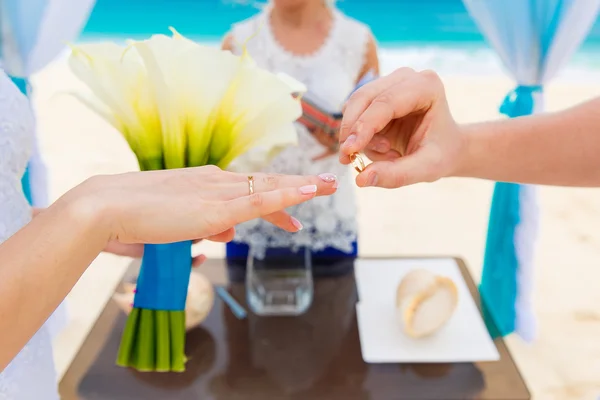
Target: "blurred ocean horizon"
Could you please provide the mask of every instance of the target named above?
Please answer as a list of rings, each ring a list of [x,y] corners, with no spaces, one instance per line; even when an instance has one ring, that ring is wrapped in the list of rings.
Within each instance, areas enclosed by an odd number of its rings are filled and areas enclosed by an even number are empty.
[[[499,59],[489,47],[465,8],[462,0],[339,0],[336,4],[344,13],[369,25],[377,39],[380,49],[381,72],[386,74],[401,66],[408,66],[418,69],[431,68],[444,75],[494,76],[505,75]],[[217,45],[233,23],[247,18],[258,12],[260,5],[266,1],[240,0],[98,0],[80,40],[85,41],[111,38],[115,40],[145,38],[155,33],[168,33],[168,28],[172,26],[184,35],[201,42]],[[600,79],[600,24],[598,20],[583,45],[557,79],[584,81]]]

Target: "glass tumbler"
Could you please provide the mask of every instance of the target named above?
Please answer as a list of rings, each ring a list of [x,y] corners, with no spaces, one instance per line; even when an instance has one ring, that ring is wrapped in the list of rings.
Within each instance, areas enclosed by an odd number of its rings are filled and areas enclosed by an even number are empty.
[[[287,248],[268,248],[259,252],[251,249],[248,255],[246,273],[246,289],[248,305],[255,314],[266,316],[292,316],[301,314],[308,310],[313,300],[313,283],[311,251],[307,248],[302,248],[297,251],[293,251]]]

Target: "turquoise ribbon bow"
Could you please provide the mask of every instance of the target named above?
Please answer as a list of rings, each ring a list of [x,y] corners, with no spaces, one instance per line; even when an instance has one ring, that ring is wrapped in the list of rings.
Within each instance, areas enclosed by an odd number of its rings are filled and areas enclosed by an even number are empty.
[[[521,185],[511,183],[497,182],[495,186],[492,200],[480,290],[481,297],[487,309],[485,318],[492,337],[505,336],[515,331],[517,315],[516,303],[519,289],[518,277],[519,263],[516,246],[514,241],[517,228],[521,220],[520,200]],[[520,85],[508,94],[500,107],[500,112],[512,118],[533,114],[535,106],[534,93],[543,91],[542,86],[530,86]]]
[[[512,91],[508,93],[499,109],[501,113],[511,117],[518,117],[532,114],[534,110],[534,93],[543,91],[543,87],[540,85],[519,85]]]

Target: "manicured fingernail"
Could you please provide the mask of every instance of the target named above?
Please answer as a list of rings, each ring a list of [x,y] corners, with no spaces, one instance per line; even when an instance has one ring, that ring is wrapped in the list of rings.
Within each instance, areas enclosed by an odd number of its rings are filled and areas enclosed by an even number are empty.
[[[319,175],[320,179],[327,183],[333,183],[333,188],[337,188],[338,186],[338,180],[336,175],[331,173],[324,173]]]
[[[300,193],[304,195],[315,194],[317,191],[317,186],[315,185],[308,185],[299,188]]]
[[[133,293],[137,293],[137,289],[135,289],[134,288]]]
[[[368,179],[366,185],[369,186],[375,186],[377,183],[378,178],[376,173],[374,172],[373,172],[369,174]]]
[[[291,218],[291,222],[298,230],[299,231],[303,229],[303,226],[300,221],[293,217],[289,217]]]
[[[352,146],[356,141],[357,138],[355,134],[353,134],[349,136],[343,144],[344,148],[348,148]]]

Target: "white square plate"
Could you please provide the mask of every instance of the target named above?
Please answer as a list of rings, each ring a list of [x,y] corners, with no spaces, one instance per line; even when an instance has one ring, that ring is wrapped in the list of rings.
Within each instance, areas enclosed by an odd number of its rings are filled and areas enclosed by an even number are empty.
[[[498,361],[499,355],[480,314],[456,263],[453,259],[365,259],[356,261],[355,272],[360,302],[356,305],[362,353],[364,361],[370,363],[387,363],[416,362],[430,363],[492,361]],[[430,337],[414,339],[405,334],[396,313],[395,304],[396,288],[404,274],[415,268],[423,268],[451,278],[457,286],[459,297],[457,308],[452,317],[442,329]]]

